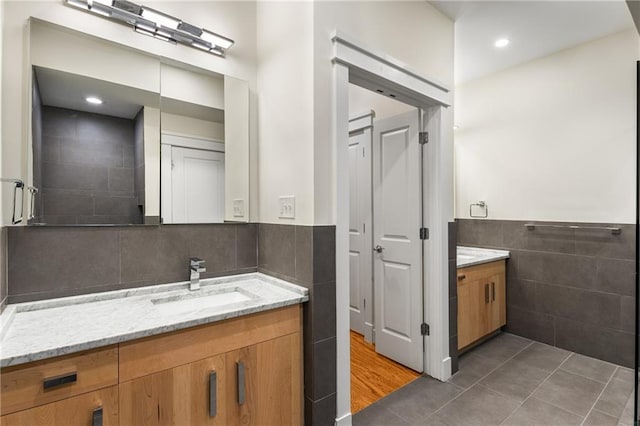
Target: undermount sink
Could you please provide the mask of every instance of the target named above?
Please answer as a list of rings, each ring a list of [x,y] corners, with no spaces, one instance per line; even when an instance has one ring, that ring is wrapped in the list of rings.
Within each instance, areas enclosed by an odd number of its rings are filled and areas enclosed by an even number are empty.
[[[175,313],[199,310],[228,305],[251,300],[258,297],[238,288],[229,288],[221,290],[201,290],[153,299],[151,301],[157,308]]]

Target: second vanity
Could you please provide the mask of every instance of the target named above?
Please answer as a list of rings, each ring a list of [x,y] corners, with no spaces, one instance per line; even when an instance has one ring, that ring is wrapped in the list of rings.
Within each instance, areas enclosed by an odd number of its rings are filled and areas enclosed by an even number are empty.
[[[467,247],[457,247],[457,287],[458,309],[458,349],[463,351],[498,330],[506,324],[506,260],[510,255],[508,251]]]
[[[302,424],[302,358],[301,303],[308,300],[308,289],[257,273],[201,281],[201,290],[190,292],[188,282],[11,305],[2,313],[0,366],[2,370],[1,421],[2,425],[43,424],[87,425],[192,424],[230,425],[241,424]]]

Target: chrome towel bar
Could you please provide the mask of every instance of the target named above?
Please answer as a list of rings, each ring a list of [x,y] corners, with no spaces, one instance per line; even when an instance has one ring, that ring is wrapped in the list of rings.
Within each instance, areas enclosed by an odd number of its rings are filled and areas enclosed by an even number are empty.
[[[528,223],[524,225],[528,230],[533,230],[536,228],[558,228],[563,229],[586,230],[597,230],[610,231],[612,235],[621,235],[621,228],[617,227],[609,227],[589,226],[567,225],[556,225],[538,224]]]

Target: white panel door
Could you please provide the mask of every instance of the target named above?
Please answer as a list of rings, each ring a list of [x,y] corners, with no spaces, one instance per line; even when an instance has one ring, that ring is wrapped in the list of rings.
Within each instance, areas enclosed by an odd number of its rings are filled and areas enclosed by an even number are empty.
[[[349,163],[350,171],[349,182],[350,186],[349,225],[350,246],[349,250],[350,268],[350,323],[351,329],[365,336],[365,340],[373,341],[373,306],[372,301],[373,295],[372,266],[372,187],[371,164],[371,127],[350,133],[349,144]]]
[[[195,149],[172,146],[171,150],[172,164],[172,223],[215,223],[224,221],[224,182],[225,174],[224,153]]]
[[[375,311],[375,330],[376,351],[418,372],[423,372],[423,338],[421,334],[422,312],[422,288],[421,243],[419,231],[421,225],[420,148],[418,138],[418,110],[374,122],[373,160],[374,210],[374,245],[380,249],[374,253]]]

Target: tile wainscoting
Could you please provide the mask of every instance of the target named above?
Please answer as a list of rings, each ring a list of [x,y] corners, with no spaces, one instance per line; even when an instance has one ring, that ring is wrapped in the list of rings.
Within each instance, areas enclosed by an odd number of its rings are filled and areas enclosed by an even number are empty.
[[[110,227],[8,227],[8,302],[13,303],[152,285],[189,280],[189,257],[199,257],[205,260],[206,273],[200,275],[204,278],[257,271],[257,224],[212,224],[208,225],[181,225]]]
[[[297,283],[309,288],[310,298],[304,309],[304,379],[305,425],[333,425],[336,417],[336,306],[335,294],[336,290],[335,253],[335,226],[305,226],[270,224],[259,224],[258,235],[259,271]]]
[[[635,225],[628,225],[457,219],[457,245],[504,249],[511,251],[511,257],[507,263],[507,331],[554,346],[632,368],[634,360],[635,293]],[[562,228],[544,228],[526,229],[525,223],[595,226],[616,226],[622,229],[618,236],[606,231]]]

